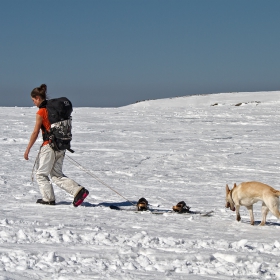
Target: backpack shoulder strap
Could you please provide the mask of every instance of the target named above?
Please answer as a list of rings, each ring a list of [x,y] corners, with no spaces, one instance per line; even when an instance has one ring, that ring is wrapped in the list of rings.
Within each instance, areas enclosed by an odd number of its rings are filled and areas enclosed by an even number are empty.
[[[47,100],[45,100],[40,104],[39,108],[46,108],[47,102]]]

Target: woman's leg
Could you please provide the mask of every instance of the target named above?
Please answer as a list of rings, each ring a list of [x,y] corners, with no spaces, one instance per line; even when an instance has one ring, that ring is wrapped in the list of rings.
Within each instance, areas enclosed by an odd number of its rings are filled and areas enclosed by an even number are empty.
[[[48,145],[46,145],[42,147],[41,148],[38,160],[38,168],[36,172],[36,177],[42,197],[42,200],[46,202],[50,202],[55,201],[55,197],[52,185],[48,177],[53,167],[55,160],[55,154],[51,147]]]
[[[50,173],[50,176],[52,180],[52,182],[70,194],[75,197],[83,187],[81,186],[73,180],[65,176],[62,171],[63,163],[65,155],[65,151],[56,151],[55,154],[55,161],[52,169]]]

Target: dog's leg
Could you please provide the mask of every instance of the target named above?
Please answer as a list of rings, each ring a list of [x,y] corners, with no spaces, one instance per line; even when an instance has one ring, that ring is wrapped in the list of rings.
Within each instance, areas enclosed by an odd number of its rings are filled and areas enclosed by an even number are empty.
[[[266,214],[266,216],[269,211],[269,209],[276,218],[277,216],[277,219],[280,219],[279,204],[279,198],[274,196],[268,196],[270,197],[265,197],[263,205],[265,204],[265,205],[268,209]]]
[[[236,215],[236,220],[239,221],[241,220],[240,211],[239,213],[240,207],[240,205],[235,205]]]
[[[263,201],[262,206],[262,220],[260,224],[260,226],[264,226],[266,222],[266,218],[269,211],[269,209],[265,203]]]
[[[248,211],[249,211],[251,223],[251,225],[254,225],[254,220],[253,209],[253,205],[249,205],[251,206],[247,206]]]

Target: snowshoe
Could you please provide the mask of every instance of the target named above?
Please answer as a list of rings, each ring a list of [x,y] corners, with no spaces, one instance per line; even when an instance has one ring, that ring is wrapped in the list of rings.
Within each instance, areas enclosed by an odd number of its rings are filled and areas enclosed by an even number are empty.
[[[177,204],[177,205],[172,208],[174,212],[182,213],[186,213],[190,212],[190,207],[186,205],[187,204],[183,201],[182,201],[178,203]]]
[[[137,211],[147,211],[148,209],[148,201],[144,198],[143,197],[139,199],[137,203]]]

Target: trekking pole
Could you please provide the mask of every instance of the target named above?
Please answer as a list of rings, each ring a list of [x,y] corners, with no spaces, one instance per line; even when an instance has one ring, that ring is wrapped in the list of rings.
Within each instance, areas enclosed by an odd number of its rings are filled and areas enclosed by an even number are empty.
[[[122,195],[107,184],[103,181],[90,171],[86,169],[79,163],[75,160],[66,154],[65,154],[70,161],[79,168],[85,172],[99,182],[105,186],[110,189],[114,192],[120,196],[128,202],[134,206],[136,206],[136,205]]]

